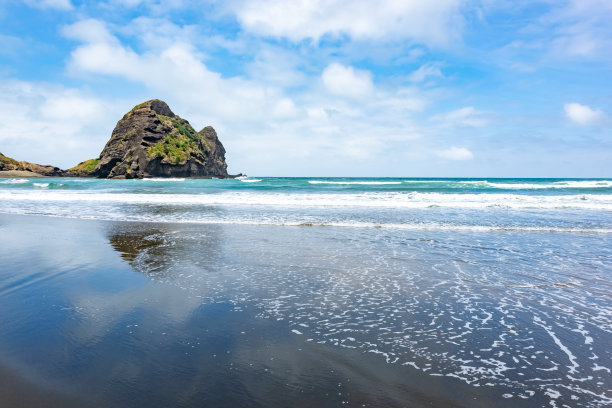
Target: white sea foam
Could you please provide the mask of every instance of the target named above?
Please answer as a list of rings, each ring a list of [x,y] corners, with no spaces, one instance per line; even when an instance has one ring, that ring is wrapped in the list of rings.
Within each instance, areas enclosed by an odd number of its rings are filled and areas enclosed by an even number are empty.
[[[342,185],[393,185],[402,184],[402,181],[330,181],[312,180],[307,182],[310,184],[321,184]]]
[[[142,180],[147,181],[153,181],[157,182],[162,181],[177,181],[175,182],[185,181],[185,178],[145,178]]]
[[[45,188],[49,187],[49,183],[33,183],[33,186],[36,187],[41,188]]]
[[[466,241],[453,234],[437,234],[438,239],[404,239],[405,234],[385,231],[371,235],[349,232],[334,231],[334,235],[356,238],[349,247],[341,240],[330,240],[313,258],[276,249],[275,241],[266,242],[266,262],[242,266],[235,280],[231,281],[233,268],[219,271],[223,284],[231,288],[232,303],[253,305],[259,317],[285,322],[288,334],[296,334],[295,340],[346,348],[378,356],[388,363],[406,366],[434,376],[452,377],[476,387],[499,386],[498,391],[519,400],[537,397],[530,406],[555,402],[562,407],[573,394],[587,407],[610,406],[605,385],[596,381],[608,375],[609,359],[601,342],[609,332],[610,309],[604,293],[591,293],[599,284],[592,279],[602,274],[597,260],[580,256],[586,247],[582,237],[568,241],[577,243],[556,247],[554,257],[548,254],[546,240],[568,243],[564,236],[532,239],[521,234],[492,234],[484,238],[471,237]],[[312,241],[303,241],[320,231],[300,235],[299,244],[311,248]],[[204,278],[207,290],[218,287],[207,272]],[[555,286],[555,282],[581,282],[581,286]],[[171,242],[182,250],[184,243],[173,241],[181,236],[173,234]],[[151,264],[142,257],[142,267],[149,272]],[[586,335],[593,336],[593,343],[583,344]],[[180,277],[176,285],[189,287]],[[588,350],[598,361],[587,360]],[[193,236],[188,235],[184,242],[193,242]],[[157,258],[159,253],[151,250],[150,256]],[[173,278],[162,276],[162,281],[167,282]],[[489,228],[482,226],[464,226],[468,228]],[[602,257],[608,256],[610,251],[602,251]],[[413,224],[407,226],[418,228],[424,225]]]
[[[515,183],[511,182],[505,183],[501,183],[485,182],[486,186],[502,189],[525,189],[529,190],[538,189],[578,189],[582,188],[587,189],[608,188],[612,187],[612,181],[606,180],[599,181],[561,181],[550,183]]]
[[[239,178],[240,181],[243,182],[251,183],[260,182],[263,180],[259,179],[251,179]]]
[[[71,210],[70,212],[52,214],[41,212],[35,212],[35,214],[55,217],[98,220],[125,221],[152,222],[157,223],[178,223],[233,225],[285,226],[290,227],[324,227],[370,229],[381,229],[415,231],[446,231],[469,232],[542,232],[588,234],[612,234],[612,228],[572,228],[550,227],[515,226],[475,225],[467,225],[428,223],[408,223],[404,224],[392,223],[372,223],[355,221],[351,222],[325,222],[315,223],[283,219],[275,220],[258,219],[248,220],[237,218],[231,218],[221,219],[217,217],[211,218],[173,218],[166,215],[162,217],[152,217],[148,215],[128,215],[119,212],[100,215],[87,214],[77,215]],[[21,214],[32,214],[32,212],[10,210],[0,209],[0,213]]]
[[[16,179],[9,179],[1,181],[0,180],[0,184],[20,184],[29,182],[31,180],[26,179],[18,178]]]
[[[229,192],[214,194],[153,194],[131,193],[105,193],[86,191],[36,191],[32,190],[18,191],[0,191],[0,200],[38,202],[94,202],[103,203],[189,205],[235,205],[301,207],[362,207],[415,209],[435,207],[477,209],[493,208],[512,209],[547,209],[612,210],[612,194],[542,196],[503,194],[456,194],[404,192],[340,194],[334,193],[327,194],[319,193],[308,194],[245,192]]]
[[[405,180],[402,182],[407,183],[451,183],[455,182],[457,181],[449,180]]]
[[[534,323],[539,326],[543,328],[551,337],[556,345],[566,354],[571,364],[572,365],[568,366],[570,374],[575,373],[577,368],[579,367],[575,355],[571,352],[567,346],[565,346],[550,327],[544,324],[544,323],[538,316],[534,316]]]
[[[544,395],[546,395],[553,399],[558,399],[561,395],[559,391],[549,388],[548,387]]]
[[[517,190],[561,189],[600,189],[612,187],[612,180],[564,180],[552,182],[543,182],[505,181],[471,180],[404,180],[404,183],[418,184],[441,183],[445,183],[451,186],[461,187],[470,186],[498,189]]]

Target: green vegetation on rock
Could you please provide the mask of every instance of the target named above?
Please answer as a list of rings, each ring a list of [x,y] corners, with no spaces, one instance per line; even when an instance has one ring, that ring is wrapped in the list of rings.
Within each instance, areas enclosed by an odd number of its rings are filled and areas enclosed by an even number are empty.
[[[19,164],[17,161],[0,153],[0,170],[5,169],[3,168],[8,167],[8,165],[14,166],[18,166]]]
[[[147,156],[151,158],[161,157],[163,161],[176,164],[183,163],[188,160],[192,153],[197,154],[203,154],[199,146],[200,137],[186,120],[174,117],[167,116],[156,113],[157,118],[163,123],[174,130],[161,141],[151,146],[147,150]],[[208,142],[202,139],[203,143],[208,147]]]
[[[191,139],[184,135],[179,133],[180,134],[171,134],[165,137],[162,141],[150,146],[147,150],[147,155],[152,158],[159,157],[168,162],[178,164],[186,161],[190,156],[192,152],[197,152],[198,150],[195,142]]]
[[[190,125],[183,120],[178,120],[173,118],[172,122],[173,122],[174,127],[177,129],[180,134],[185,136],[196,143],[199,140],[198,136]]]
[[[173,118],[160,114],[159,114],[155,112],[156,117],[163,123],[166,125],[170,127],[173,125]]]
[[[130,111],[123,116],[123,118],[125,118],[129,116],[135,112],[137,110],[143,107],[152,101],[146,101],[133,107]]]
[[[93,172],[99,161],[99,159],[91,159],[80,163],[72,168],[68,170],[69,172],[82,173],[86,173],[88,174]]]

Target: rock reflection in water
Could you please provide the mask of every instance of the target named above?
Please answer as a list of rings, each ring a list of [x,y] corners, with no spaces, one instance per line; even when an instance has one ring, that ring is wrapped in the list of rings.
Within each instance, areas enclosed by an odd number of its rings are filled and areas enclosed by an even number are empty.
[[[186,269],[190,270],[197,269],[199,273],[206,272],[206,265],[211,263],[218,255],[221,230],[220,226],[214,225],[207,225],[197,226],[197,233],[189,230],[195,227],[168,224],[134,223],[122,223],[120,224],[112,224],[107,233],[110,244],[131,266],[134,270],[156,279],[160,279],[183,275]]]
[[[602,290],[608,271],[596,262],[612,259],[602,244],[594,246],[599,258],[588,252],[594,236],[575,236],[570,243],[561,235],[541,234],[527,241],[522,234],[411,234],[401,231],[325,228],[107,222],[0,216],[7,225],[0,236],[1,284],[13,284],[11,293],[0,296],[0,364],[4,355],[43,378],[52,378],[54,387],[70,390],[104,406],[218,406],[339,406],[346,402],[351,406],[544,406],[554,399],[558,407],[579,398],[588,406],[604,406],[609,382],[609,303],[596,292]],[[567,277],[580,271],[580,282]],[[16,250],[28,242],[28,252]],[[555,248],[542,256],[541,248]],[[543,279],[552,285],[540,288]]]
[[[134,390],[148,390],[147,403],[173,404],[177,394],[184,406],[195,406],[202,402],[214,406],[336,406],[351,402],[360,406],[418,406],[429,404],[452,407],[463,403],[433,396],[432,389],[444,387],[448,381],[408,373],[400,366],[390,366],[375,356],[362,356],[355,360],[359,352],[335,349],[312,342],[304,342],[304,338],[291,332],[284,321],[257,317],[258,308],[237,302],[237,298],[251,299],[261,288],[253,284],[253,293],[245,293],[245,270],[256,280],[265,277],[250,268],[264,269],[267,262],[278,264],[278,245],[258,250],[253,235],[232,233],[226,240],[225,226],[205,225],[169,225],[123,223],[111,225],[107,236],[112,246],[133,269],[151,278],[151,283],[113,296],[88,294],[75,301],[90,315],[95,315],[98,335],[115,327],[115,339],[104,339],[98,347],[115,349],[105,360],[94,365],[104,367],[99,374],[114,369],[116,378],[125,386],[117,388],[114,405],[131,400]],[[265,251],[272,259],[253,258],[253,252]],[[265,247],[272,241],[260,234],[259,243]],[[91,337],[74,336],[88,343]],[[129,341],[124,345],[120,337],[127,335]],[[465,392],[465,399],[470,398],[471,392]],[[255,246],[245,247],[249,241]],[[92,303],[96,308],[85,308]]]

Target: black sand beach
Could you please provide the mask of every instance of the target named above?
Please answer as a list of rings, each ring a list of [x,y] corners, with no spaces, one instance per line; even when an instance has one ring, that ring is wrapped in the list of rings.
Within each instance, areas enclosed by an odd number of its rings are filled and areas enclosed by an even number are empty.
[[[504,387],[472,387],[454,378],[429,376],[408,366],[389,364],[379,355],[307,340],[307,334],[288,327],[286,320],[263,317],[250,300],[241,305],[222,283],[232,277],[220,275],[214,268],[224,266],[222,273],[243,273],[253,266],[277,265],[273,249],[265,260],[269,247],[301,245],[301,255],[286,255],[287,266],[309,253],[305,246],[317,244],[303,228],[121,223],[43,217],[1,215],[0,220],[0,252],[4,267],[0,279],[0,304],[3,330],[0,339],[0,361],[3,365],[0,398],[14,406],[186,406],[270,406],[343,406],[404,407],[517,406],[517,402],[500,398]],[[243,247],[256,235],[262,240],[251,248]],[[181,236],[201,237],[197,242],[177,238]],[[204,279],[184,278],[199,272]],[[253,288],[254,293],[243,295],[257,297],[259,289]],[[534,406],[532,399],[524,406]],[[251,257],[258,252],[262,258]]]

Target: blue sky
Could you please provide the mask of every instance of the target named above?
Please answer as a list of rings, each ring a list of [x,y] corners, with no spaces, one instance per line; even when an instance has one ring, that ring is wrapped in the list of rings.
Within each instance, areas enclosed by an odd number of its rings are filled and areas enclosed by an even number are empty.
[[[0,0],[0,152],[15,158],[68,168],[83,160],[98,156],[118,119],[138,103],[155,97],[166,101],[175,113],[189,120],[196,130],[212,124],[226,148],[230,172],[264,176],[612,177],[612,2],[608,0],[535,1],[445,0],[432,1],[364,0],[297,1],[267,0],[192,1],[188,0],[114,0],[91,2],[72,0]]]

